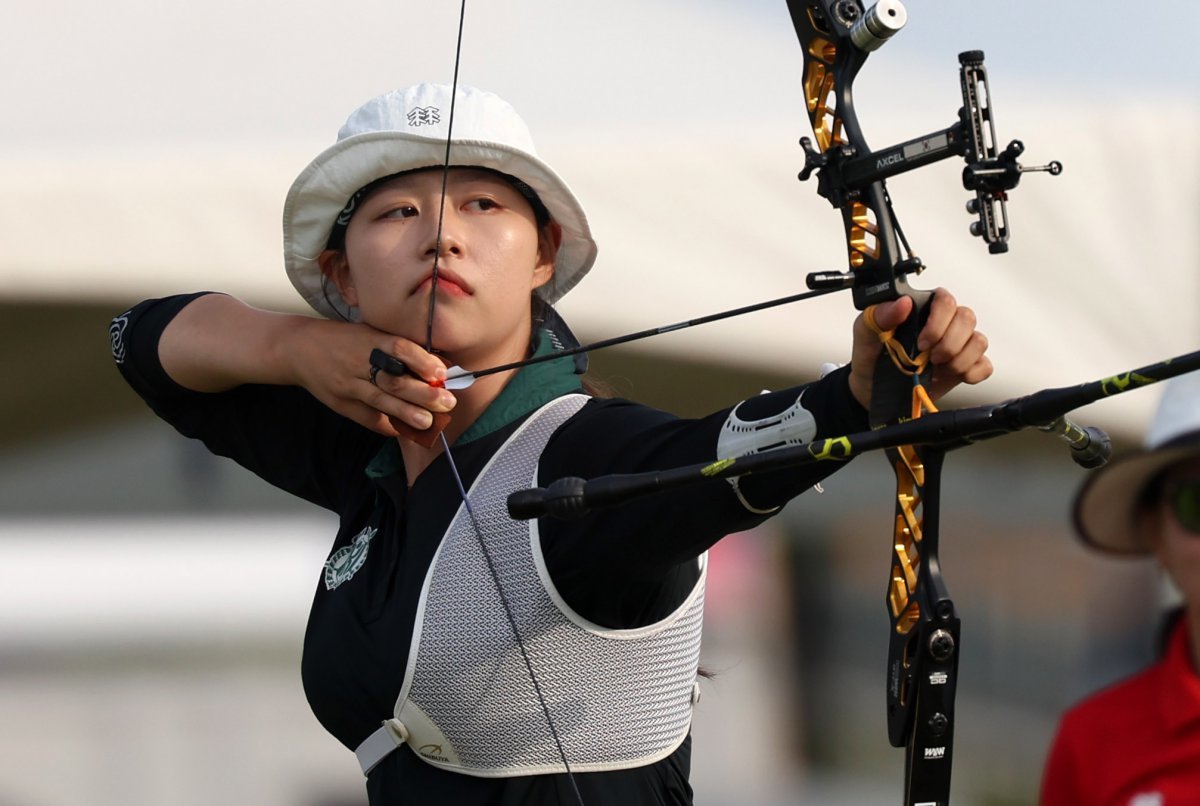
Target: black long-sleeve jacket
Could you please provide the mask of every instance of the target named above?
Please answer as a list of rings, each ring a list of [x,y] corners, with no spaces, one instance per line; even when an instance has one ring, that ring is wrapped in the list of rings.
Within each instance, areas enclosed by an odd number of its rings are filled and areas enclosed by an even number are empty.
[[[330,411],[299,387],[248,385],[218,394],[193,393],[172,381],[158,361],[157,343],[165,326],[196,294],[144,302],[114,320],[111,340],[121,373],[154,411],[184,435],[202,440],[212,452],[232,459],[275,486],[340,515],[340,527],[330,549],[331,556],[369,526],[378,530],[360,567],[343,583],[329,588],[322,568],[313,568],[317,583],[304,644],[302,673],[306,695],[319,721],[351,750],[391,715],[404,675],[420,591],[435,552],[462,500],[445,456],[441,456],[409,484],[395,443]],[[677,607],[696,582],[696,557],[725,535],[754,526],[767,516],[747,510],[723,479],[568,521],[546,520],[541,527],[543,552],[554,585],[576,612],[595,623],[614,628],[633,628],[658,621]],[[687,420],[625,400],[594,398],[553,435],[539,462],[540,484],[566,476],[593,477],[711,461],[728,409],[699,420]],[[367,784],[371,804],[547,804],[576,802],[565,775],[491,779],[461,775],[429,766],[403,746],[371,772]],[[551,399],[580,389],[569,359],[523,368],[473,427],[452,445],[454,460],[467,487],[495,451],[532,411]],[[637,769],[575,775],[586,804],[690,803],[690,739],[666,759]],[[866,415],[850,394],[843,370],[803,388],[803,405],[814,415],[820,437],[863,430]],[[744,478],[740,492],[757,509],[768,509],[799,494],[838,467],[824,463],[801,470]],[[739,415],[750,420],[792,405],[800,388],[755,397],[741,405]]]

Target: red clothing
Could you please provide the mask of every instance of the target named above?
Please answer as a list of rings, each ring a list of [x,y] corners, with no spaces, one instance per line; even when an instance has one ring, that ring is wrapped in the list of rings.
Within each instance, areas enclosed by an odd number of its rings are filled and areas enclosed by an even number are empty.
[[[1041,806],[1200,806],[1200,679],[1190,660],[1186,617],[1174,627],[1163,659],[1142,672],[1092,696],[1072,708],[1063,717],[1049,757],[1042,785]]]

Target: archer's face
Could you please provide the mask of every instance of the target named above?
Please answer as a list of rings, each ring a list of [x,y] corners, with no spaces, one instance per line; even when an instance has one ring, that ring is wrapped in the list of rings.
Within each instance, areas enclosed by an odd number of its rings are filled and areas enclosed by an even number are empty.
[[[431,295],[435,293],[433,347],[465,367],[482,367],[524,358],[530,335],[530,298],[533,290],[551,279],[557,243],[550,243],[551,235],[539,231],[530,203],[506,181],[485,170],[459,168],[449,171],[442,207],[443,173],[439,168],[406,174],[380,186],[361,202],[347,228],[345,254],[331,274],[346,301],[359,308],[362,322],[421,344],[425,342]],[[440,255],[437,251],[440,206],[443,211]],[[432,280],[435,253],[439,272],[435,292]]]

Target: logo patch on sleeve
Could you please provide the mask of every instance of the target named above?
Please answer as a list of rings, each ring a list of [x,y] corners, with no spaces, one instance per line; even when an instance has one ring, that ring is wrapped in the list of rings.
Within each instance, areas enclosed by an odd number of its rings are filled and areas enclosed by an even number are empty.
[[[126,356],[126,351],[124,338],[126,329],[128,324],[128,317],[129,311],[111,320],[109,332],[111,350],[114,359],[117,364],[123,364]]]

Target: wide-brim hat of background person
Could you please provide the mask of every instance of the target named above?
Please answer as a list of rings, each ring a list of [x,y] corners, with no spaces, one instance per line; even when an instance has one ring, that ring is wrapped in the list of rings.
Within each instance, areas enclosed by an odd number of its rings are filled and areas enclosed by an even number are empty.
[[[437,84],[421,84],[375,97],[353,112],[338,133],[336,143],[317,156],[295,180],[286,198],[283,216],[285,266],[289,278],[304,299],[317,311],[328,318],[352,319],[352,311],[333,284],[325,281],[317,259],[326,248],[337,218],[355,193],[375,180],[411,170],[443,166],[446,162],[447,135],[451,135],[449,165],[483,167],[508,175],[528,185],[562,229],[562,238],[555,260],[555,276],[537,292],[549,303],[555,302],[580,281],[593,265],[597,251],[584,210],[565,182],[537,156],[529,129],[513,108],[495,94],[460,85],[454,95],[453,128],[451,132],[451,87]]]
[[[1087,478],[1076,495],[1074,509],[1074,524],[1081,538],[1087,543],[1104,551],[1121,554],[1145,554],[1151,552],[1136,522],[1139,501],[1148,483],[1157,475],[1179,461],[1200,456],[1200,372],[1195,371],[1167,381],[1161,400],[1146,436],[1143,448],[1113,461]]]

